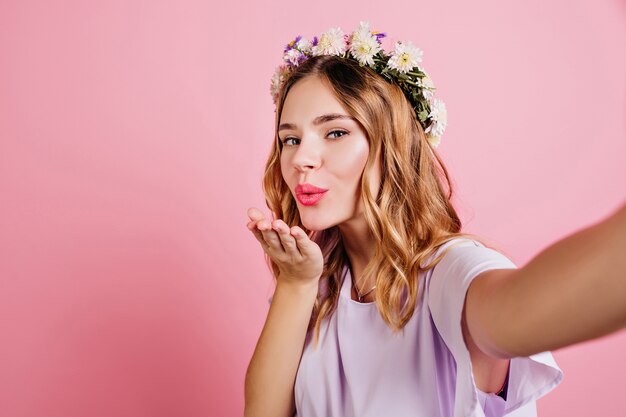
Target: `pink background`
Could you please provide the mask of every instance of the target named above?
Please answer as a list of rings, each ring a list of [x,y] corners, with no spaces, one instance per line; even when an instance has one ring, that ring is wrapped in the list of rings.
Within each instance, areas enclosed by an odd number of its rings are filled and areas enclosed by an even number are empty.
[[[299,33],[309,38],[337,24],[349,32],[363,19],[395,40],[411,40],[425,51],[424,62],[449,110],[449,127],[440,149],[458,188],[457,204],[468,230],[488,238],[520,266],[553,241],[605,217],[624,201],[625,168],[625,8],[623,0],[502,2],[497,0],[412,2],[321,1],[317,2],[268,1],[214,5],[201,1],[154,1],[60,2],[3,0],[0,7],[0,417],[157,416],[235,416],[243,414],[243,377],[267,312],[272,283],[259,246],[245,226],[248,206],[264,207],[260,178],[272,138],[274,112],[268,88],[273,69],[280,62],[283,45]],[[626,371],[626,333],[622,331],[604,338],[557,351],[554,355],[566,374],[563,384],[538,403],[541,416],[625,416],[626,408],[622,379]]]

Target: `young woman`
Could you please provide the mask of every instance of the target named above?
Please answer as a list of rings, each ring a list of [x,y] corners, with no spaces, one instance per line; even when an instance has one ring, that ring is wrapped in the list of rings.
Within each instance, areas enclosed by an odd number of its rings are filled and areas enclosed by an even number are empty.
[[[286,65],[279,68],[273,83],[276,106],[276,138],[265,170],[264,188],[273,219],[268,219],[256,208],[249,209],[249,227],[267,256],[277,283],[267,319],[248,369],[245,384],[245,416],[456,416],[536,416],[535,400],[553,389],[564,377],[548,351],[611,333],[626,326],[626,206],[603,222],[572,235],[546,249],[524,267],[518,269],[508,258],[461,231],[461,222],[450,202],[451,192],[447,172],[434,150],[445,127],[445,106],[432,96],[433,82],[419,65],[422,52],[408,43],[399,43],[389,57],[380,46],[381,33],[370,32],[366,22],[348,37],[335,28],[309,43],[299,37],[285,48]]]

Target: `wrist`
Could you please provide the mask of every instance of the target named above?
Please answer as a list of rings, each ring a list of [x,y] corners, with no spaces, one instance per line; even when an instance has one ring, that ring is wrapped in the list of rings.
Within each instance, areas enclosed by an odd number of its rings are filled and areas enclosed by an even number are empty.
[[[289,293],[294,296],[303,297],[309,296],[316,297],[318,292],[318,281],[306,282],[296,282],[289,280],[285,280],[283,281],[278,281],[276,287],[275,292],[282,292]]]

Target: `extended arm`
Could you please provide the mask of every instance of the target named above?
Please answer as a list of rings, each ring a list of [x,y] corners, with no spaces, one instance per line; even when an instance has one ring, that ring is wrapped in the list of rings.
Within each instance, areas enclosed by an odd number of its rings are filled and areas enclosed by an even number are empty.
[[[488,355],[501,358],[530,355],[545,351],[553,350],[608,334],[626,326],[626,205],[602,222],[582,230],[550,246],[521,269],[485,271],[474,279],[468,290],[465,308],[466,319],[469,332],[477,346]]]

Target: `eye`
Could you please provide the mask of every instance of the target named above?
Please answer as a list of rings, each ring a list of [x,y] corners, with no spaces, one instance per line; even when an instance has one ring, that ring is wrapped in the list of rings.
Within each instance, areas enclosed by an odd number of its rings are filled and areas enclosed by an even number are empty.
[[[289,137],[286,138],[282,140],[282,144],[285,146],[294,146],[294,144],[291,144],[287,142],[294,140],[295,141],[299,140],[297,138]]]
[[[329,131],[328,135],[340,134],[339,136],[335,136],[335,138],[338,138],[343,136],[347,134],[348,134],[348,132],[343,130],[334,130],[330,132]]]
[[[287,147],[294,146],[298,144],[299,144],[300,139],[293,137],[286,137],[288,138],[281,139],[281,144],[282,142],[283,146],[289,146]],[[337,139],[349,133],[350,132],[348,132],[344,130],[332,130],[326,135],[332,137],[335,139]],[[295,142],[289,142],[291,141],[297,141]]]

